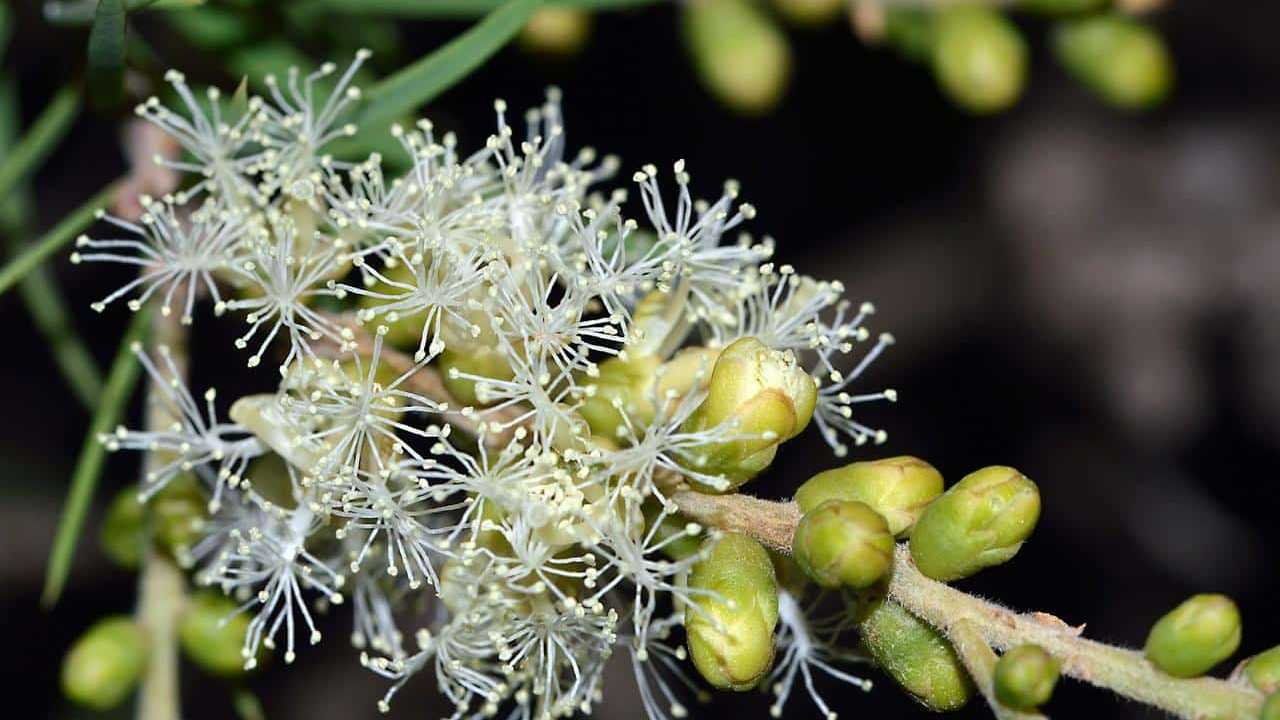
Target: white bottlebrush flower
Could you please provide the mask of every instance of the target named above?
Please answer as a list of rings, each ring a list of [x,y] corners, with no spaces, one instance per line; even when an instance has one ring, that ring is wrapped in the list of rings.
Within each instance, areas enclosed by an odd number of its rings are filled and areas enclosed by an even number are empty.
[[[831,352],[849,353],[853,347],[852,342],[843,341],[828,347],[821,354],[822,366],[830,368],[826,375],[828,383],[820,384],[814,415],[814,421],[823,437],[838,457],[844,457],[849,451],[844,439],[852,439],[855,445],[861,446],[869,439],[878,444],[885,442],[888,434],[883,430],[869,427],[853,419],[853,405],[886,400],[890,402],[897,402],[897,392],[893,389],[861,394],[850,394],[847,389],[895,339],[888,333],[880,335],[875,344],[863,356],[851,370],[845,373],[835,369],[831,359]],[[819,383],[824,379],[818,375]]]

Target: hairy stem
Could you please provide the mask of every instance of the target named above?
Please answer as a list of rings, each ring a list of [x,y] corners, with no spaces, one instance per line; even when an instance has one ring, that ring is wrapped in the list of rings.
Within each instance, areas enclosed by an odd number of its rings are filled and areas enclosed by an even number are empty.
[[[903,607],[971,651],[978,637],[989,646],[1002,650],[1026,643],[1038,644],[1058,660],[1064,674],[1190,720],[1257,720],[1264,696],[1243,683],[1210,678],[1177,679],[1158,670],[1137,651],[1111,646],[1081,637],[1081,631],[1046,613],[1019,613],[928,578],[917,569],[905,544],[898,547],[889,583],[889,595]],[[767,501],[743,495],[711,496],[678,489],[670,495],[685,515],[706,525],[746,533],[772,548],[790,554],[791,536],[801,515],[795,504]]]
[[[1004,705],[996,698],[994,690],[994,674],[997,658],[977,626],[964,619],[951,625],[950,639],[964,665],[991,709],[997,720],[1047,720],[1042,714],[1017,711]]]

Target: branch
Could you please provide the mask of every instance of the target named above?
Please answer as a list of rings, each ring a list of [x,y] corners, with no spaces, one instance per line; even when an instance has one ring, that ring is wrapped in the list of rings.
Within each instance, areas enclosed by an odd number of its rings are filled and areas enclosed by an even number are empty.
[[[899,604],[973,653],[976,639],[1001,650],[1027,643],[1039,645],[1059,661],[1063,674],[1147,704],[1187,720],[1257,720],[1263,700],[1262,694],[1242,683],[1210,678],[1178,679],[1163,673],[1136,651],[1115,647],[1081,637],[1081,628],[1073,628],[1052,615],[1041,613],[1018,613],[924,576],[916,567],[905,544],[898,546],[888,586],[889,594]],[[674,501],[687,516],[706,525],[746,533],[773,549],[790,554],[791,536],[802,514],[794,503],[771,502],[743,495],[712,496],[679,489],[671,494]]]
[[[994,693],[994,674],[997,657],[982,635],[980,629],[968,621],[960,621],[952,624],[951,628],[950,639],[962,662],[991,709],[997,720],[1047,720],[1044,715],[1014,710],[1000,703]]]

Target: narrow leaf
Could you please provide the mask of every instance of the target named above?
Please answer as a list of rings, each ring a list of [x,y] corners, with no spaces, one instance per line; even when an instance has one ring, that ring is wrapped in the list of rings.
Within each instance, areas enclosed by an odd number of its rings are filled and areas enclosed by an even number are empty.
[[[77,115],[80,103],[80,93],[71,85],[62,88],[36,120],[29,131],[0,162],[0,198],[8,198],[13,188],[39,166],[65,135]]]
[[[68,576],[78,539],[82,531],[87,513],[95,491],[105,455],[105,449],[99,439],[99,435],[110,431],[119,421],[140,375],[141,365],[133,355],[132,346],[144,338],[150,324],[150,308],[144,308],[135,315],[122,340],[111,368],[102,398],[81,451],[51,551],[41,603],[46,608],[52,607],[60,597]]]
[[[123,0],[99,0],[89,38],[87,73],[90,96],[97,108],[109,108],[118,104],[123,95],[123,76],[126,47],[126,14]]]
[[[98,210],[112,199],[117,189],[117,183],[112,183],[99,192],[83,205],[66,217],[32,246],[8,262],[0,271],[0,295],[5,292],[49,256],[65,246],[82,230],[94,220]]]

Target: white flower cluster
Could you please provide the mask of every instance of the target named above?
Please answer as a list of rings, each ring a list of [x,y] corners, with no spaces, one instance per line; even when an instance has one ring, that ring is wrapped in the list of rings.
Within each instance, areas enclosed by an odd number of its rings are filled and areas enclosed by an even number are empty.
[[[685,421],[701,404],[716,351],[747,335],[800,360],[819,386],[816,421],[835,452],[884,434],[852,420],[852,404],[893,397],[892,391],[855,396],[845,389],[892,339],[884,335],[856,360],[845,360],[867,336],[868,304],[851,313],[838,282],[817,281],[771,262],[772,241],[754,241],[738,228],[756,213],[730,182],[715,201],[694,200],[683,162],[674,163],[675,198],[664,198],[655,166],[634,173],[647,229],[623,214],[628,193],[595,191],[619,163],[588,150],[568,155],[558,92],[526,114],[527,132],[518,139],[499,100],[496,131],[476,154],[461,155],[452,134],[438,135],[429,121],[393,130],[405,157],[344,162],[326,153],[333,142],[358,136],[349,121],[361,95],[351,82],[367,52],[339,76],[334,65],[267,81],[270,97],[230,103],[213,90],[198,98],[176,71],[167,76],[184,108],[171,111],[152,98],[137,109],[183,145],[186,159],[168,164],[193,178],[179,195],[144,201],[139,225],[111,219],[124,238],[80,238],[73,259],[136,265],[138,277],[93,306],[98,310],[123,297],[134,311],[150,300],[188,324],[205,298],[217,315],[240,315],[248,326],[236,342],[250,367],[279,358],[279,392],[236,401],[230,423],[216,420],[212,390],[201,409],[162,350],[158,361],[139,351],[174,424],[145,431],[120,430],[103,438],[107,446],[161,453],[143,493],[151,496],[184,472],[203,478],[212,498],[206,536],[187,554],[200,581],[220,587],[254,615],[243,649],[247,665],[282,641],[285,663],[294,661],[297,633],[320,640],[312,612],[352,600],[355,644],[366,667],[395,681],[381,706],[414,674],[427,671],[462,716],[560,717],[587,711],[600,697],[604,663],[619,645],[630,653],[646,707],[654,717],[685,714],[676,686],[692,685],[676,633],[684,606],[700,599],[684,580],[699,551],[675,552],[703,530],[680,521],[663,480],[682,473],[713,485],[719,479],[688,461],[698,448],[739,438],[731,425],[691,431]],[[656,358],[648,415],[615,401],[623,422],[604,436],[579,411],[596,397],[603,362]],[[810,666],[836,673],[810,641],[791,602],[780,681],[788,690],[798,670],[810,686]],[[678,350],[704,348],[689,381],[668,384]]]

